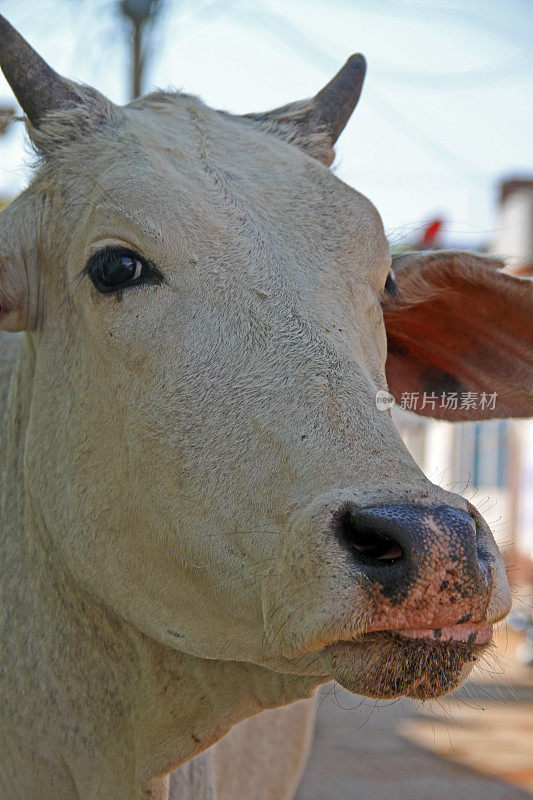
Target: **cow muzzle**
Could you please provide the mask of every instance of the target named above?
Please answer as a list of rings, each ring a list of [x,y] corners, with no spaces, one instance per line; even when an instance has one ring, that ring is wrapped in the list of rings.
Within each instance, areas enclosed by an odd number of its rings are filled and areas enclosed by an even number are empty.
[[[329,664],[333,676],[349,689],[371,696],[383,698],[404,695],[427,699],[450,691],[463,681],[472,665],[487,647],[492,637],[495,558],[488,549],[490,534],[483,521],[468,511],[442,505],[431,507],[408,504],[387,504],[362,507],[347,502],[333,515],[333,532],[349,554],[371,609],[361,633],[350,637],[343,637],[323,650],[323,663]]]
[[[335,515],[333,524],[335,533],[344,546],[349,550],[372,598],[374,610],[367,631],[396,631],[403,636],[463,641],[490,638],[486,617],[492,586],[490,563],[492,557],[483,545],[483,537],[474,518],[466,511],[445,506],[427,507],[405,504],[395,505],[389,504],[360,508],[347,503]]]

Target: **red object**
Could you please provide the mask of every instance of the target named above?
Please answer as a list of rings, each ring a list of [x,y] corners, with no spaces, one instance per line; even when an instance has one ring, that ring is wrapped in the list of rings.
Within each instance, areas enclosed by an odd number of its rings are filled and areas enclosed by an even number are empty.
[[[436,218],[427,225],[423,233],[421,242],[422,249],[434,247],[436,245],[436,241],[443,224],[443,220],[439,218]]]

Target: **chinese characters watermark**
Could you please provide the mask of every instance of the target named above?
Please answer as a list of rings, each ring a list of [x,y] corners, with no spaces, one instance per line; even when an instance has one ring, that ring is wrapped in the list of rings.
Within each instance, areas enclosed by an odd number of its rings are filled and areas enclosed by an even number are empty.
[[[439,394],[432,392],[405,392],[401,394],[399,407],[405,410],[416,412],[442,410],[471,410],[494,411],[496,407],[497,397],[497,392],[492,393],[468,391],[464,392],[443,392]],[[380,410],[387,410],[395,404],[395,399],[390,393],[380,389],[376,394],[376,407]]]

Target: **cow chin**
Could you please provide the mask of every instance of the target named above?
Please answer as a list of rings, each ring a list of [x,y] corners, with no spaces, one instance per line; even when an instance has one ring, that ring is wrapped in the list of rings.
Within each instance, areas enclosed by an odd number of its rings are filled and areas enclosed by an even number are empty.
[[[424,700],[432,699],[453,691],[468,677],[474,663],[490,644],[473,644],[466,642],[403,638],[391,632],[368,633],[355,642],[337,642],[324,649],[323,658],[328,665],[331,676],[347,690],[375,699],[391,699],[403,696]]]

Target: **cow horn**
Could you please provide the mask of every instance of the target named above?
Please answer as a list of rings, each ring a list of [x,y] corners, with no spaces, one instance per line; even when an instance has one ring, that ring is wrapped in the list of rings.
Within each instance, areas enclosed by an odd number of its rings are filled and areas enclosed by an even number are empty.
[[[73,86],[55,72],[0,14],[0,66],[17,99],[32,124],[36,126],[46,113],[68,105],[75,105],[80,102],[80,96],[74,91]]]
[[[361,93],[366,71],[366,60],[362,54],[355,54],[350,57],[342,68],[335,76],[315,97],[313,102],[314,108],[313,121],[324,127],[330,136],[332,146],[336,142],[347,123],[359,100]]]

